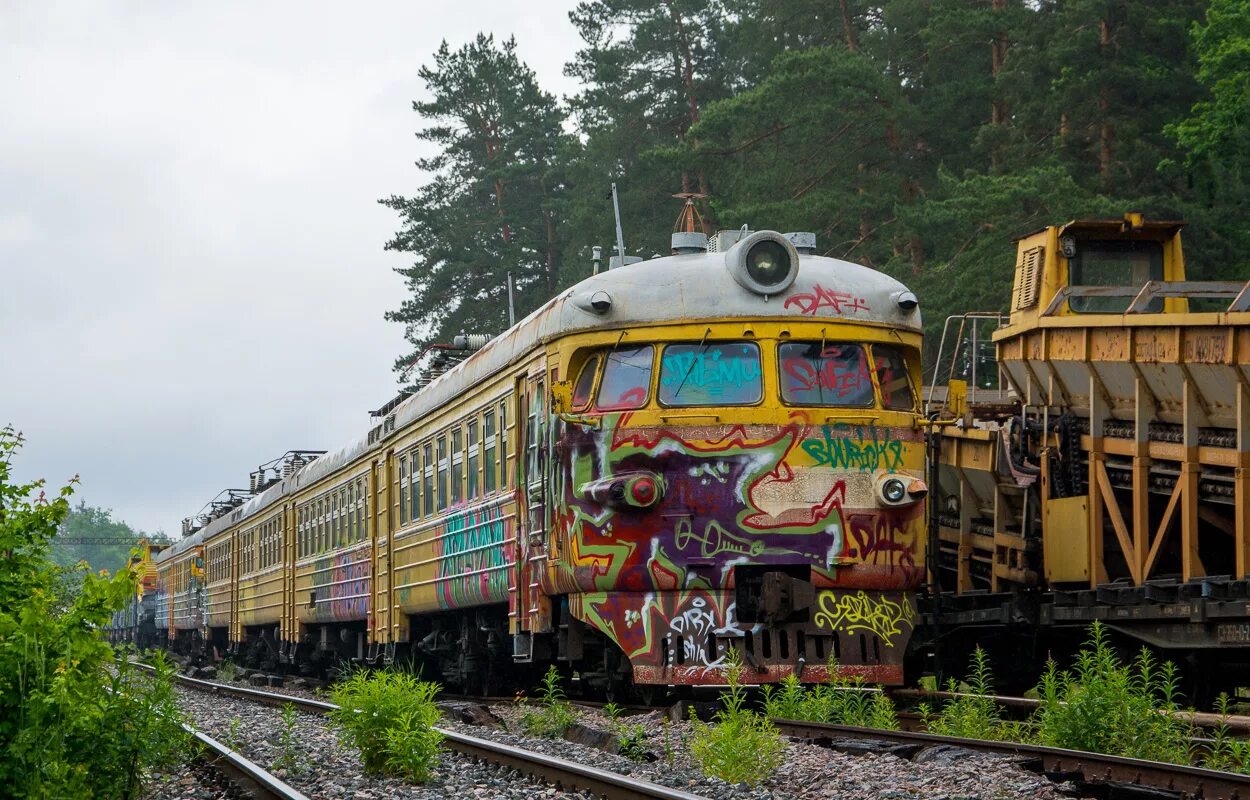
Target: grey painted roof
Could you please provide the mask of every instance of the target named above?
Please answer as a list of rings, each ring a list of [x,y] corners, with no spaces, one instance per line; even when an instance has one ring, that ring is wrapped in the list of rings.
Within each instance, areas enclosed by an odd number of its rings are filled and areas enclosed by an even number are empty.
[[[399,405],[395,411],[395,436],[407,425],[440,408],[523,357],[536,344],[569,333],[600,328],[632,327],[711,318],[803,318],[847,322],[868,322],[921,331],[920,309],[903,310],[897,303],[898,294],[908,289],[894,278],[867,267],[822,256],[802,255],[795,283],[778,295],[766,298],[739,285],[727,267],[726,253],[696,253],[663,257],[601,272],[567,289]],[[382,443],[367,445],[367,435],[321,457],[291,476],[158,555],[158,562],[205,541],[264,508],[346,466]],[[611,308],[603,314],[593,312],[589,299],[602,291],[611,297]]]

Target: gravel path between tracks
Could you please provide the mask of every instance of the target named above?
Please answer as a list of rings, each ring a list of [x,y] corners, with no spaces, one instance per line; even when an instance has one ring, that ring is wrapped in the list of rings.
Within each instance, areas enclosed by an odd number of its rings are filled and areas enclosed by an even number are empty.
[[[479,798],[547,798],[555,800],[588,800],[589,794],[563,791],[503,768],[476,762],[446,751],[431,783],[420,785],[363,774],[358,751],[341,743],[322,715],[299,713],[295,725],[298,744],[294,754],[299,765],[296,769],[274,769],[274,761],[280,756],[279,736],[282,726],[279,710],[250,701],[212,695],[180,687],[181,703],[196,727],[211,736],[234,747],[246,757],[312,798],[343,800],[382,800],[386,798],[475,800]],[[153,786],[146,800],[213,797],[195,793],[180,780]]]
[[[153,776],[144,791],[143,800],[246,800],[250,796],[232,784],[213,768],[197,762],[189,761],[168,772],[161,772]]]
[[[820,746],[788,742],[785,762],[770,779],[755,787],[729,784],[703,775],[690,761],[687,744],[693,727],[686,720],[664,724],[660,711],[623,718],[627,724],[642,724],[647,732],[646,745],[657,761],[637,763],[599,749],[569,741],[529,737],[519,733],[522,708],[514,703],[493,703],[489,707],[507,725],[507,730],[443,720],[446,728],[624,774],[720,800],[986,800],[1058,800],[1074,796],[1071,786],[1056,784],[1001,757],[960,751],[933,753],[929,761],[910,761],[890,755],[847,755]],[[577,706],[579,722],[591,728],[608,729],[608,719],[598,710]],[[320,692],[287,686],[269,691],[319,699],[328,699]],[[516,793],[463,795],[467,797],[514,797],[575,796]],[[276,710],[262,708],[262,712],[276,717]],[[416,794],[403,797],[442,796]],[[358,754],[350,752],[358,766]]]

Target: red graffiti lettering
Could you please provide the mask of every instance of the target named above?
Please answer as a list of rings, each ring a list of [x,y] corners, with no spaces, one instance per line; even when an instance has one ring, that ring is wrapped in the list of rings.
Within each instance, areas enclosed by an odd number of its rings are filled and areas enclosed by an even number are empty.
[[[839,292],[830,290],[816,283],[812,292],[796,293],[785,301],[784,307],[788,309],[792,305],[796,306],[802,314],[812,316],[822,309],[830,309],[833,314],[838,315],[851,312],[869,311],[865,298],[855,297],[846,292]]]

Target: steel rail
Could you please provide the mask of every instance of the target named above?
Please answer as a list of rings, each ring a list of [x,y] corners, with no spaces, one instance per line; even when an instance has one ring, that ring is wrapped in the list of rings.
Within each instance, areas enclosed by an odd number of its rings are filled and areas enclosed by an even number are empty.
[[[509,768],[566,789],[587,790],[609,800],[707,800],[702,796],[557,757],[531,751],[442,728],[436,728],[444,737],[445,744],[452,750],[472,759]],[[177,675],[179,682],[197,690],[249,699],[269,705],[280,706],[290,703],[297,708],[314,713],[326,714],[339,708],[336,704],[312,699],[213,682]],[[147,665],[135,664],[148,669]]]
[[[209,736],[188,726],[183,725],[203,747],[204,751],[200,758],[211,767],[224,773],[231,782],[248,791],[255,797],[264,800],[310,800],[307,796],[282,781],[250,760]]]
[[[926,733],[865,728],[795,720],[773,719],[774,723],[784,735],[825,744],[840,738],[865,739],[923,746],[948,745],[976,751],[1027,759],[1039,764],[1042,772],[1066,778],[1077,773],[1088,784],[1128,784],[1149,789],[1182,793],[1188,797],[1204,800],[1250,800],[1250,775],[1116,756],[1037,745],[942,736]]]

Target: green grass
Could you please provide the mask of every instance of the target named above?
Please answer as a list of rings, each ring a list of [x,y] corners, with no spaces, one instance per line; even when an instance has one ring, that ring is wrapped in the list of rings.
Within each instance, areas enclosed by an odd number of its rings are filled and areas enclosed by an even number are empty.
[[[570,726],[576,722],[577,714],[572,705],[568,702],[561,686],[559,673],[553,664],[544,676],[542,685],[537,689],[538,701],[537,706],[531,706],[524,700],[519,700],[525,707],[520,720],[521,726],[527,735],[545,738],[562,738]]]

